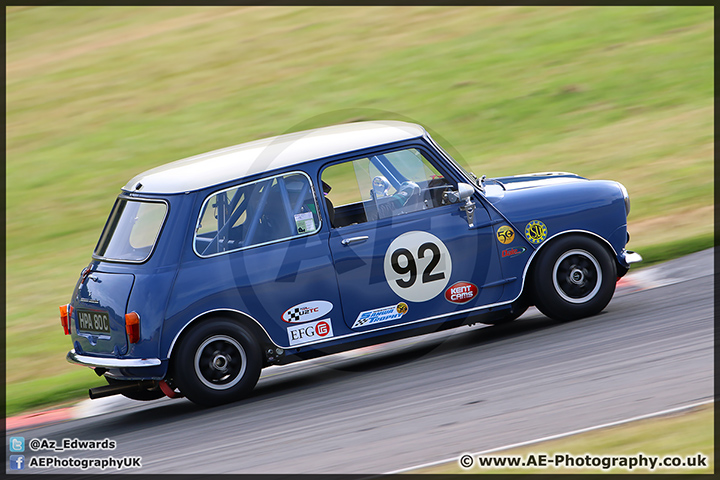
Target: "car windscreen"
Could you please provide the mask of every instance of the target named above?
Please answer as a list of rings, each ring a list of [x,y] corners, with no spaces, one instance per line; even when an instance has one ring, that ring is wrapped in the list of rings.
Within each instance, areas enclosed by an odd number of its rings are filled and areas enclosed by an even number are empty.
[[[132,200],[120,196],[116,201],[107,223],[94,252],[95,256],[110,260],[130,262],[141,262],[146,260],[151,254],[163,223],[167,210],[167,205],[162,202],[155,202]]]

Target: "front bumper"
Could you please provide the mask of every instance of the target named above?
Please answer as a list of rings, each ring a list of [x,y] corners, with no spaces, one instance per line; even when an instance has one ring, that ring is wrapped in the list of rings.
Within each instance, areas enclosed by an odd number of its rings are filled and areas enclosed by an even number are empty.
[[[638,252],[624,250],[621,255],[621,256],[624,261],[628,266],[634,263],[638,263],[642,261],[643,260],[640,254],[636,253]]]
[[[125,368],[148,367],[153,367],[160,366],[162,363],[160,359],[155,358],[133,359],[95,357],[77,354],[73,348],[66,356],[66,360],[70,363],[84,366],[92,368]]]

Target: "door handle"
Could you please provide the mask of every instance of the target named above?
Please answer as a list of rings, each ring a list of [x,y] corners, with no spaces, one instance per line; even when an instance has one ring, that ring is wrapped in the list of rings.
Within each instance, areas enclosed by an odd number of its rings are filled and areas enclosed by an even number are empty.
[[[369,236],[357,236],[359,237],[354,237],[342,240],[341,243],[346,246],[351,244],[353,243],[362,242],[368,240]]]

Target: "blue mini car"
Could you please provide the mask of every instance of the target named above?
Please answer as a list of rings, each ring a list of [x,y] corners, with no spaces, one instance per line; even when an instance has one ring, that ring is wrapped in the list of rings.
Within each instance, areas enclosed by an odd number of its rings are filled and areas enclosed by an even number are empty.
[[[69,304],[60,307],[62,326],[74,344],[66,360],[92,368],[110,384],[90,390],[91,399],[118,393],[140,401],[182,395],[199,405],[212,406],[241,399],[254,389],[262,368],[472,323],[495,324],[514,320],[533,304],[546,316],[563,321],[596,315],[610,302],[617,281],[640,256],[627,250],[628,191],[616,181],[591,181],[571,173],[544,173],[487,179],[466,171],[419,126],[394,120],[340,125],[259,140],[177,161],[142,173],[125,185],[115,202],[89,265],[82,271]]]

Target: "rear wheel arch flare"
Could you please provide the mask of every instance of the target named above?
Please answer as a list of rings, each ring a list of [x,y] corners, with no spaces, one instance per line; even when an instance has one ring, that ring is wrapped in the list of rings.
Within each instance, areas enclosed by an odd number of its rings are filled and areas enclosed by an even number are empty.
[[[172,364],[173,360],[173,353],[177,351],[177,347],[188,332],[202,323],[216,319],[221,318],[234,321],[249,329],[254,336],[259,345],[264,345],[268,344],[276,346],[259,322],[250,316],[240,311],[228,309],[220,309],[206,312],[197,316],[185,324],[176,335],[167,352],[167,357]]]
[[[258,381],[263,365],[262,345],[258,341],[249,325],[221,313],[207,316],[202,321],[194,323],[179,340],[175,356],[171,358],[170,373],[173,386],[179,388],[181,393],[194,403],[205,406],[214,406],[235,401],[248,396]]]

